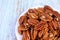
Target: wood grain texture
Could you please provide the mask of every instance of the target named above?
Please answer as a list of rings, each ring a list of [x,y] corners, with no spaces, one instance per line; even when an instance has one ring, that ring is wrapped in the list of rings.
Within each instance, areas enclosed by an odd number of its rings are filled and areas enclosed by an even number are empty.
[[[28,8],[30,7],[34,7],[39,5],[44,6],[45,5],[49,5],[60,11],[60,1],[56,0],[0,0],[0,40],[16,40],[15,33],[15,26],[18,16]],[[18,2],[19,2],[19,3],[18,4]]]

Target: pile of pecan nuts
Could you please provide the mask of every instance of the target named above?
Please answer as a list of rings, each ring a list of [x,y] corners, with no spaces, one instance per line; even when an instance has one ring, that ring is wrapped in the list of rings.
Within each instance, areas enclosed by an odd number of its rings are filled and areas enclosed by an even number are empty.
[[[18,23],[19,21],[19,25],[18,29],[19,35],[20,33],[23,37],[22,36],[22,40],[60,40],[60,15],[57,11],[53,10],[50,6],[45,5],[44,7],[39,8],[35,9],[37,8],[31,9],[29,9],[24,15],[20,17]]]

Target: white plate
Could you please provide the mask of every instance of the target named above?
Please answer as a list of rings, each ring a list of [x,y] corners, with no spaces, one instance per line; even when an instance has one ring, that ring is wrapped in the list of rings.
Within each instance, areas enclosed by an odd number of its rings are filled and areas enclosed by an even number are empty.
[[[37,8],[40,7],[44,7],[42,6],[38,6],[36,7],[31,7],[27,9],[27,10],[22,13],[21,14],[17,20],[17,22],[15,28],[15,35],[16,33],[17,40],[22,40],[22,34],[21,36],[18,32],[18,25],[19,27],[18,21],[21,16],[25,14],[28,10],[29,9]],[[59,11],[56,9],[54,9],[54,7],[53,8],[52,6],[53,10]]]

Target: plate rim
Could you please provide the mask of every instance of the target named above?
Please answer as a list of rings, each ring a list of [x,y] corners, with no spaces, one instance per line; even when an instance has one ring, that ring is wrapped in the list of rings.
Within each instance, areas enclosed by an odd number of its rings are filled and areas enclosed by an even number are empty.
[[[17,20],[15,27],[15,33],[17,40],[22,40],[22,34],[21,36],[18,32],[18,27],[19,23],[18,22],[19,18],[25,14],[29,9],[33,9],[36,8],[36,9],[40,7],[44,7],[46,5],[42,6],[38,5],[40,6],[30,7],[22,13],[20,14]],[[49,5],[47,6],[49,6],[54,10],[58,12],[60,12],[58,10],[53,7]],[[21,38],[20,39],[20,37],[21,37]]]

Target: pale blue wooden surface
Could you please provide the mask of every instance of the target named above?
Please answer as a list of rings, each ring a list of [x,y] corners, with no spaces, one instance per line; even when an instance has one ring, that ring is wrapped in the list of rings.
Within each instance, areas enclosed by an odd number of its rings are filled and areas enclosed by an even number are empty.
[[[39,5],[43,6],[44,5],[49,5],[60,11],[60,0],[59,1],[57,0],[0,0],[0,40],[16,40],[15,33],[15,27],[16,21],[19,15],[23,12],[28,8],[30,7],[34,7]],[[19,2],[18,3],[18,1],[19,1]]]

